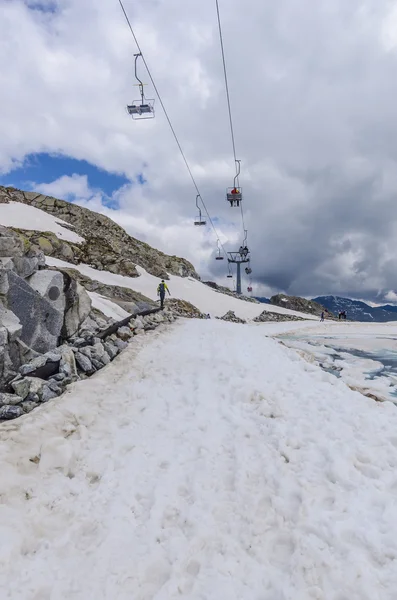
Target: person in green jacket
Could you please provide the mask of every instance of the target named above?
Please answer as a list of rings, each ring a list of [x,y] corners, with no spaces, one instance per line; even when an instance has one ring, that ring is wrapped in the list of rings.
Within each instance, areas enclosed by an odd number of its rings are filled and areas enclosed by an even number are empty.
[[[157,293],[160,298],[161,307],[163,310],[164,306],[165,292],[167,291],[170,296],[170,292],[164,280],[162,280],[158,286],[157,291]]]

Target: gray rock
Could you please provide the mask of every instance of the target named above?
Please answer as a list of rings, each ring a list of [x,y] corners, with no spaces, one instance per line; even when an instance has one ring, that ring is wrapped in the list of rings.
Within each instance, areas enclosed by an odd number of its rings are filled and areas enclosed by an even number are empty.
[[[65,345],[64,345],[59,348],[60,352],[61,350],[60,372],[65,374],[67,378],[68,377],[72,378],[72,380],[76,380],[78,377],[76,365],[75,356],[71,348]]]
[[[55,381],[62,382],[66,378],[66,374],[62,372],[61,372],[52,376],[50,379]]]
[[[246,321],[240,318],[235,315],[234,311],[228,311],[226,314],[219,318],[219,319],[230,322],[244,324],[246,323]]]
[[[106,341],[104,344],[104,348],[107,353],[110,357],[111,360],[113,360],[117,355],[119,351],[119,350],[114,344],[109,341]]]
[[[88,358],[91,359],[92,351],[92,347],[90,346],[86,346],[79,349],[79,352]]]
[[[34,253],[29,256],[17,257],[13,259],[14,264],[15,268],[15,272],[21,277],[25,279],[31,276],[38,270],[39,266],[39,258]]]
[[[46,359],[46,362],[59,362],[61,358],[61,352],[56,349],[56,350],[49,352],[48,352],[44,355]]]
[[[11,405],[16,405],[20,403],[23,399],[23,398],[18,395],[6,393],[0,393],[0,406]]]
[[[141,335],[145,334],[145,330],[143,327],[142,329],[138,329],[134,330],[134,334],[137,335]]]
[[[1,327],[7,329],[7,336],[8,342],[12,342],[16,340],[21,335],[22,331],[22,325],[17,315],[0,303],[0,321]]]
[[[86,344],[86,342],[85,338],[81,337],[77,337],[73,342],[73,345],[78,348],[79,347],[85,344]]]
[[[64,314],[66,299],[63,291],[64,283],[64,277],[62,273],[58,271],[48,270],[42,270],[35,273],[28,280],[30,286],[34,289],[53,306]]]
[[[66,309],[64,323],[62,331],[62,335],[66,339],[76,334],[80,327],[91,311],[91,300],[88,294],[82,286],[68,275],[69,274],[64,273],[66,281]]]
[[[11,385],[16,394],[22,398],[22,399],[26,399],[30,391],[30,381],[25,378],[20,378],[11,382]]]
[[[13,231],[2,226],[0,226],[0,257],[22,257],[24,253],[24,246],[23,239],[14,232]]]
[[[101,357],[105,354],[105,350],[103,345],[101,344],[103,343],[98,343],[91,347],[91,356],[96,358],[97,360],[101,360]]]
[[[31,399],[31,395],[37,395],[40,401],[41,399],[43,387],[46,385],[46,381],[42,379],[35,377],[31,377],[27,376],[29,377],[25,377],[25,380],[29,382],[29,393],[26,399]]]
[[[62,393],[63,393],[63,382],[52,381],[48,381],[46,386],[45,387],[47,387],[59,395]],[[44,387],[43,389],[44,392]]]
[[[84,373],[87,373],[93,370],[92,364],[90,359],[86,356],[80,352],[76,352],[75,355],[75,359],[78,366]]]
[[[97,371],[103,368],[104,366],[104,364],[99,360],[95,358],[92,358],[92,362],[91,360],[93,366]]]
[[[110,357],[105,351],[98,360],[103,364],[101,365],[106,365],[110,363],[111,361]]]
[[[42,392],[41,399],[40,399],[42,403],[45,403],[52,399],[57,397],[62,393],[61,390],[58,394],[58,392],[51,389],[47,386],[44,386]]]
[[[47,361],[47,359],[45,355],[41,355],[34,359],[30,362],[21,366],[19,370],[20,374],[23,376],[25,376],[31,373],[37,369],[45,365]],[[58,359],[59,361],[59,356]]]
[[[41,401],[40,400],[38,394],[34,393],[29,393],[27,397],[25,398],[24,402],[33,402],[37,404]],[[23,404],[22,402],[21,405]]]
[[[128,347],[128,342],[126,342],[120,339],[117,339],[114,341],[114,345],[119,349],[117,350],[121,351]]]
[[[131,327],[125,326],[121,326],[117,331],[117,335],[120,339],[124,341],[128,341],[133,335],[133,333],[130,328]]]
[[[6,405],[1,407],[0,408],[0,420],[11,420],[20,417],[23,413],[23,409],[19,406]]]
[[[22,404],[20,405],[23,410],[24,413],[28,413],[30,412],[40,404],[37,402],[26,400],[20,403]]]
[[[9,272],[9,290],[7,294],[7,299],[8,307],[18,318],[22,326],[21,339],[27,346],[40,353],[44,353],[56,347],[61,331],[64,317],[63,312],[58,310],[53,306],[44,298],[29,286],[28,283],[13,272]]]

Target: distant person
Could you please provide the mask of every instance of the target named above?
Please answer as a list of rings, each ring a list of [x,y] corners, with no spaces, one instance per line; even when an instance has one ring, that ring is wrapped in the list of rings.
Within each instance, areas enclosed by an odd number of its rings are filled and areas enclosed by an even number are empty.
[[[324,312],[321,312],[321,316],[320,321],[323,322],[324,320]]]
[[[157,293],[160,298],[160,305],[162,310],[164,307],[165,292],[167,291],[170,296],[170,292],[164,280],[162,280],[157,289]]]

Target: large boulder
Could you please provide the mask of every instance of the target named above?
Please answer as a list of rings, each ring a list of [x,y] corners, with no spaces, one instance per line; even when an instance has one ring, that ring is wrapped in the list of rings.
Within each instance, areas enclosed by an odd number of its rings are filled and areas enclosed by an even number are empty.
[[[65,310],[65,305],[66,301],[64,291],[63,293],[64,283],[64,277],[61,272],[52,270],[42,270],[33,274],[28,280],[29,285],[35,290],[53,306],[63,313]]]
[[[8,279],[9,289],[6,296],[8,308],[17,316],[22,326],[20,338],[28,347],[40,353],[44,353],[57,346],[64,320],[64,313],[53,303],[44,298],[23,279],[11,270],[8,274]]]
[[[7,228],[0,225],[0,257],[22,257],[26,249],[25,248],[23,238],[11,230]]]

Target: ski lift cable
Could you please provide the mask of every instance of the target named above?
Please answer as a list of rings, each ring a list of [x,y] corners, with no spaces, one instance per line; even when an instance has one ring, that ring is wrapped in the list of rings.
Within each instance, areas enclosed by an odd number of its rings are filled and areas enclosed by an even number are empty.
[[[156,93],[171,130],[187,169],[196,191],[199,196],[208,219],[215,233],[217,239],[219,239],[219,234],[212,220],[201,194],[183,150],[162,99],[157,87],[152,76],[136,36],[133,29],[122,0],[118,0],[127,23],[143,61],[154,89]],[[227,253],[222,243],[220,242],[223,252],[227,259]]]
[[[237,166],[238,164],[236,150],[234,131],[232,115],[228,82],[226,64],[224,48],[221,22],[219,5],[219,1],[215,0],[216,6],[218,25],[222,58],[223,67],[227,102],[229,116],[229,120],[231,135],[234,159],[236,167],[236,175],[238,172]],[[240,202],[241,215],[242,219],[243,231],[245,231],[244,213],[243,210],[242,202]],[[237,177],[238,186],[240,186],[238,176]]]

